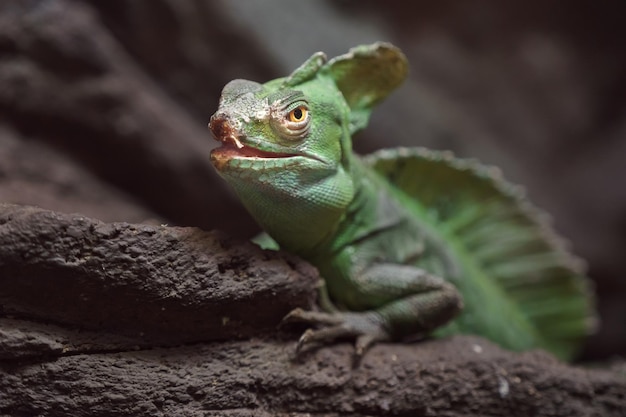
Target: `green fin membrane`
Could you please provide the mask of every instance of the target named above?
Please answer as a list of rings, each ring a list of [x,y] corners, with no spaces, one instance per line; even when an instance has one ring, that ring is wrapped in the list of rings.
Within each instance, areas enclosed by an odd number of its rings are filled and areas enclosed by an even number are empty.
[[[401,148],[380,151],[364,158],[381,176],[387,179],[404,202],[415,209],[416,214],[449,242],[456,259],[460,259],[463,275],[454,281],[466,298],[467,313],[463,313],[443,334],[458,331],[482,334],[509,348],[519,350],[539,345],[565,360],[575,354],[583,338],[593,330],[596,322],[590,281],[585,276],[585,264],[568,252],[566,242],[556,235],[549,223],[549,218],[526,200],[522,189],[505,181],[499,170],[482,165],[473,160],[457,159],[449,152],[441,152],[420,148]]]
[[[373,108],[383,100],[405,80],[408,72],[408,61],[400,49],[388,43],[379,42],[369,45],[363,45],[353,48],[346,54],[331,59],[320,71],[328,73],[344,96],[351,111],[351,121],[350,132],[354,133],[364,128],[367,124]]]

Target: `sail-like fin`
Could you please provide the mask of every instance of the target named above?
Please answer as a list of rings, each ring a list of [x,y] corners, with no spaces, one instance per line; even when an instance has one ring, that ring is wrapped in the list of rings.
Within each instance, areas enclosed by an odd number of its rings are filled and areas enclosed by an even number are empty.
[[[585,277],[585,264],[569,252],[567,243],[554,232],[547,215],[536,208],[525,198],[523,189],[504,180],[498,169],[482,165],[473,160],[456,158],[449,152],[434,151],[422,148],[402,148],[380,151],[365,157],[364,161],[388,181],[394,191],[424,222],[440,233],[468,275],[455,282],[467,298],[485,296],[485,292],[471,290],[472,286],[476,288],[487,288],[490,296],[485,299],[467,300],[466,305],[476,310],[460,317],[453,325],[457,330],[517,340],[514,330],[507,336],[497,335],[501,331],[490,330],[490,314],[502,314],[511,320],[511,330],[523,321],[523,326],[531,325],[530,331],[537,337],[528,345],[537,343],[562,358],[572,357],[582,339],[594,328],[593,298],[589,280]],[[507,343],[510,348],[524,348],[524,341]]]

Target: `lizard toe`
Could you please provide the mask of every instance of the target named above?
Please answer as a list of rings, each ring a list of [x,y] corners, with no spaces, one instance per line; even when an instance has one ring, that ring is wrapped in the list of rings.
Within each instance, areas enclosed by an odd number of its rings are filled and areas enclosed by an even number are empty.
[[[378,314],[371,312],[345,312],[329,313],[309,311],[297,309],[291,312],[283,319],[283,323],[306,323],[319,328],[305,330],[299,340],[295,351],[300,352],[305,346],[313,344],[326,344],[338,339],[355,339],[355,354],[360,357],[376,342],[390,340],[390,335],[384,326],[382,318]]]
[[[302,323],[313,325],[319,325],[326,326],[339,325],[342,321],[341,317],[334,313],[329,313],[304,310],[300,308],[296,308],[290,312],[282,319],[281,324]]]
[[[353,337],[356,336],[351,330],[339,325],[334,326],[316,330],[312,329],[308,329],[303,333],[298,342],[296,349],[297,352],[300,352],[304,346],[316,343],[329,343],[339,338]]]

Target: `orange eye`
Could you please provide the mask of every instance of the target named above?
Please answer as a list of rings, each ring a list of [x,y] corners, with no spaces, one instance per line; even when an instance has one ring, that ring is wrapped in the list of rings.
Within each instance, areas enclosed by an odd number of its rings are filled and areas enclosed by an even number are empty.
[[[288,117],[289,121],[296,123],[302,122],[306,119],[308,112],[307,108],[303,106],[299,106],[289,112]]]

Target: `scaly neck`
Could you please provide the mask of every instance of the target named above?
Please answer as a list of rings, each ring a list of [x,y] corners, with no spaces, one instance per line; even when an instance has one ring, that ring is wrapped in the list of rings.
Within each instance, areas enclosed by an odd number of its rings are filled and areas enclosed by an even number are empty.
[[[285,170],[275,175],[257,175],[228,179],[245,206],[262,228],[283,248],[294,253],[303,254],[309,251],[333,235],[354,195],[354,184],[351,175],[341,168],[336,171],[317,175],[313,171]]]

